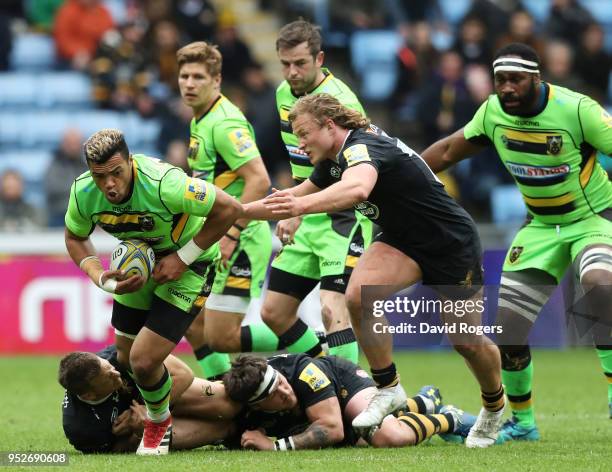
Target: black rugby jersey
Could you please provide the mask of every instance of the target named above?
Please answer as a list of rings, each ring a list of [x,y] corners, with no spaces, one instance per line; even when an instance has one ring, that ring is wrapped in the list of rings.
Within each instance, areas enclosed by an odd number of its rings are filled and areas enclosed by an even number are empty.
[[[310,424],[305,412],[307,408],[328,398],[337,397],[343,414],[343,419],[345,434],[343,445],[355,443],[357,439],[353,433],[351,424],[344,417],[344,408],[354,394],[366,388],[375,386],[373,381],[364,370],[357,365],[342,358],[334,356],[327,356],[319,358],[312,358],[305,354],[284,354],[269,358],[268,363],[285,377],[294,390],[300,408],[299,415],[292,412],[270,413],[257,410],[250,410],[242,420],[240,426],[245,429],[265,428],[267,436],[285,437],[303,432]]]
[[[97,353],[98,356],[109,361],[120,373],[125,385],[123,389],[116,391],[100,404],[95,405],[84,402],[75,395],[66,391],[62,405],[63,427],[65,434],[70,443],[78,450],[86,453],[103,452],[110,452],[116,439],[112,432],[112,425],[116,418],[124,411],[129,409],[134,399],[142,404],[142,398],[134,382],[128,374],[122,369],[117,361],[117,353],[115,345],[111,345]]]
[[[367,201],[355,205],[356,209],[380,226],[385,234],[389,233],[401,239],[403,243],[415,249],[427,252],[436,252],[443,248],[465,243],[471,241],[476,230],[475,225],[468,213],[447,194],[443,185],[419,155],[400,140],[390,136],[372,124],[369,128],[353,130],[349,135],[338,155],[338,161],[326,160],[316,166],[310,179],[318,188],[325,188],[339,181],[345,170],[356,165],[365,164],[373,166],[378,174],[378,179]]]

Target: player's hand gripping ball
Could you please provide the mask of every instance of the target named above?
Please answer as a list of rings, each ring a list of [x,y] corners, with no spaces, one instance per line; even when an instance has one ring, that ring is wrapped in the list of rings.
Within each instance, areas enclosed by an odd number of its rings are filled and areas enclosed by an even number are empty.
[[[155,255],[153,250],[147,243],[134,239],[121,241],[112,251],[110,265],[110,270],[121,270],[125,272],[126,279],[134,275],[139,275],[148,280],[152,272],[155,265]]]

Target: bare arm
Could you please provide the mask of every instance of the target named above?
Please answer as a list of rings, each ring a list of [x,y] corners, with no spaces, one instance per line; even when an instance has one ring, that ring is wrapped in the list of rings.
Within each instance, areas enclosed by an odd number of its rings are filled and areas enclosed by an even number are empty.
[[[337,397],[333,397],[321,401],[307,408],[306,413],[308,418],[311,422],[310,426],[303,433],[292,436],[295,447],[295,449],[317,449],[330,446],[340,442],[344,439],[344,430],[341,409]]]
[[[244,213],[247,218],[261,220],[272,220],[283,219],[274,214],[266,207],[264,202],[272,196],[268,196],[266,198],[243,205]],[[321,189],[315,185],[308,179],[298,185],[282,191],[283,192],[298,197],[312,194],[320,191]]]
[[[342,180],[318,192],[299,197],[284,191],[276,193],[266,198],[262,203],[274,219],[282,219],[305,214],[315,213],[334,212],[352,207],[354,205],[367,199],[375,185],[377,181],[378,175],[376,168],[368,164],[363,164],[348,169],[343,173]]]
[[[172,378],[171,402],[174,406],[175,403],[191,385],[194,380],[194,374],[190,367],[184,362],[178,358],[172,355],[169,355],[164,362],[167,369]]]
[[[426,150],[421,153],[422,157],[435,174],[440,172],[462,160],[482,150],[485,146],[473,143],[465,139],[464,134],[464,128],[461,128],[451,135],[440,140],[429,146]]]
[[[243,178],[245,183],[243,193],[240,200],[243,204],[255,201],[264,198],[267,194],[271,184],[270,179],[261,157],[259,157],[249,161],[240,167],[235,171],[238,176]],[[241,218],[235,221],[239,226],[246,227],[250,220],[247,218]]]

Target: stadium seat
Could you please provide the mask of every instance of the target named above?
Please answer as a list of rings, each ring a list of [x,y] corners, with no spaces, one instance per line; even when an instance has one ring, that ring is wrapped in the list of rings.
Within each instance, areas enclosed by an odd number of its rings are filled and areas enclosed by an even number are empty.
[[[526,211],[524,202],[521,193],[515,185],[503,185],[493,189],[490,198],[491,210],[493,222],[499,224],[520,222],[525,219]]]
[[[609,1],[603,0],[579,0],[580,4],[585,7],[600,24],[612,24],[612,6]]]
[[[125,23],[128,18],[127,6],[127,2],[124,0],[103,0],[104,5],[110,12],[112,17],[115,24],[120,25]]]
[[[352,67],[361,79],[361,95],[364,99],[378,101],[386,99],[393,91],[397,77],[396,53],[401,44],[401,37],[394,31],[378,30],[380,31],[359,31],[352,34],[350,47]]]
[[[38,80],[40,81],[38,86],[42,92],[38,94],[38,104],[42,107],[49,107],[90,108],[92,104],[91,97],[91,80],[87,75],[77,72],[51,72],[41,75]]]
[[[545,23],[549,15],[551,6],[551,0],[531,0],[522,3],[527,11],[531,14],[536,22],[541,25]]]
[[[30,107],[34,105],[39,97],[37,90],[38,85],[35,74],[22,72],[9,73],[0,74],[0,108],[4,109]]]
[[[15,36],[10,58],[10,64],[12,69],[20,71],[26,70],[33,71],[47,70],[52,69],[55,64],[56,53],[54,43],[51,37],[43,34],[31,33],[26,33]]]
[[[141,118],[137,113],[131,112],[122,116],[120,127],[124,133],[129,146],[134,149],[134,152],[143,152],[142,149],[155,149],[155,145],[158,139],[160,130],[160,123],[156,120],[148,120]],[[155,157],[161,157],[154,154]]]
[[[471,0],[438,0],[439,5],[442,12],[442,16],[451,24],[456,24],[460,23],[469,9],[471,4]]]

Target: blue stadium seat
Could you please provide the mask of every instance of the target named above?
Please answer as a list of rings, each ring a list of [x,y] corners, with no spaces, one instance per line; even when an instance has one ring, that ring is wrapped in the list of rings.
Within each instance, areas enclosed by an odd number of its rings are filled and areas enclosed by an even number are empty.
[[[545,23],[548,18],[550,12],[551,4],[551,0],[529,0],[522,3],[525,8],[533,17],[536,22],[541,25],[541,24]]]
[[[124,0],[103,0],[104,4],[111,14],[112,17],[115,24],[119,25],[125,23],[128,18],[127,6],[127,2]]]
[[[587,9],[599,23],[606,25],[607,24],[612,24],[612,3],[608,0],[579,0],[579,3]]]
[[[142,118],[135,112],[131,112],[122,116],[120,128],[124,133],[127,143],[134,152],[141,153],[143,148],[150,149],[155,149],[155,145],[158,139],[160,130],[160,123],[156,120],[146,120]],[[162,157],[155,154],[154,157]]]
[[[51,37],[43,34],[31,33],[25,33],[15,37],[11,52],[10,61],[11,68],[15,70],[23,70],[36,71],[52,69],[55,64],[56,54],[54,42]]]
[[[38,105],[42,107],[89,108],[92,106],[91,93],[91,80],[87,75],[77,72],[52,72],[40,75],[38,87],[43,91],[37,94],[38,98]]]
[[[4,109],[30,107],[35,104],[40,95],[37,91],[38,84],[36,80],[36,75],[31,73],[21,72],[8,73],[0,74],[0,108]]]
[[[442,16],[451,24],[457,24],[461,22],[465,15],[468,11],[471,5],[471,0],[438,0],[439,5],[442,12]]]
[[[396,53],[401,44],[401,37],[394,31],[379,30],[381,31],[359,31],[352,34],[350,47],[352,67],[361,79],[361,96],[367,100],[384,100],[392,93],[397,79],[397,72]]]
[[[517,187],[513,185],[504,185],[494,188],[491,194],[490,199],[492,218],[494,223],[515,223],[520,222],[525,219],[526,211],[524,202],[521,194]]]

